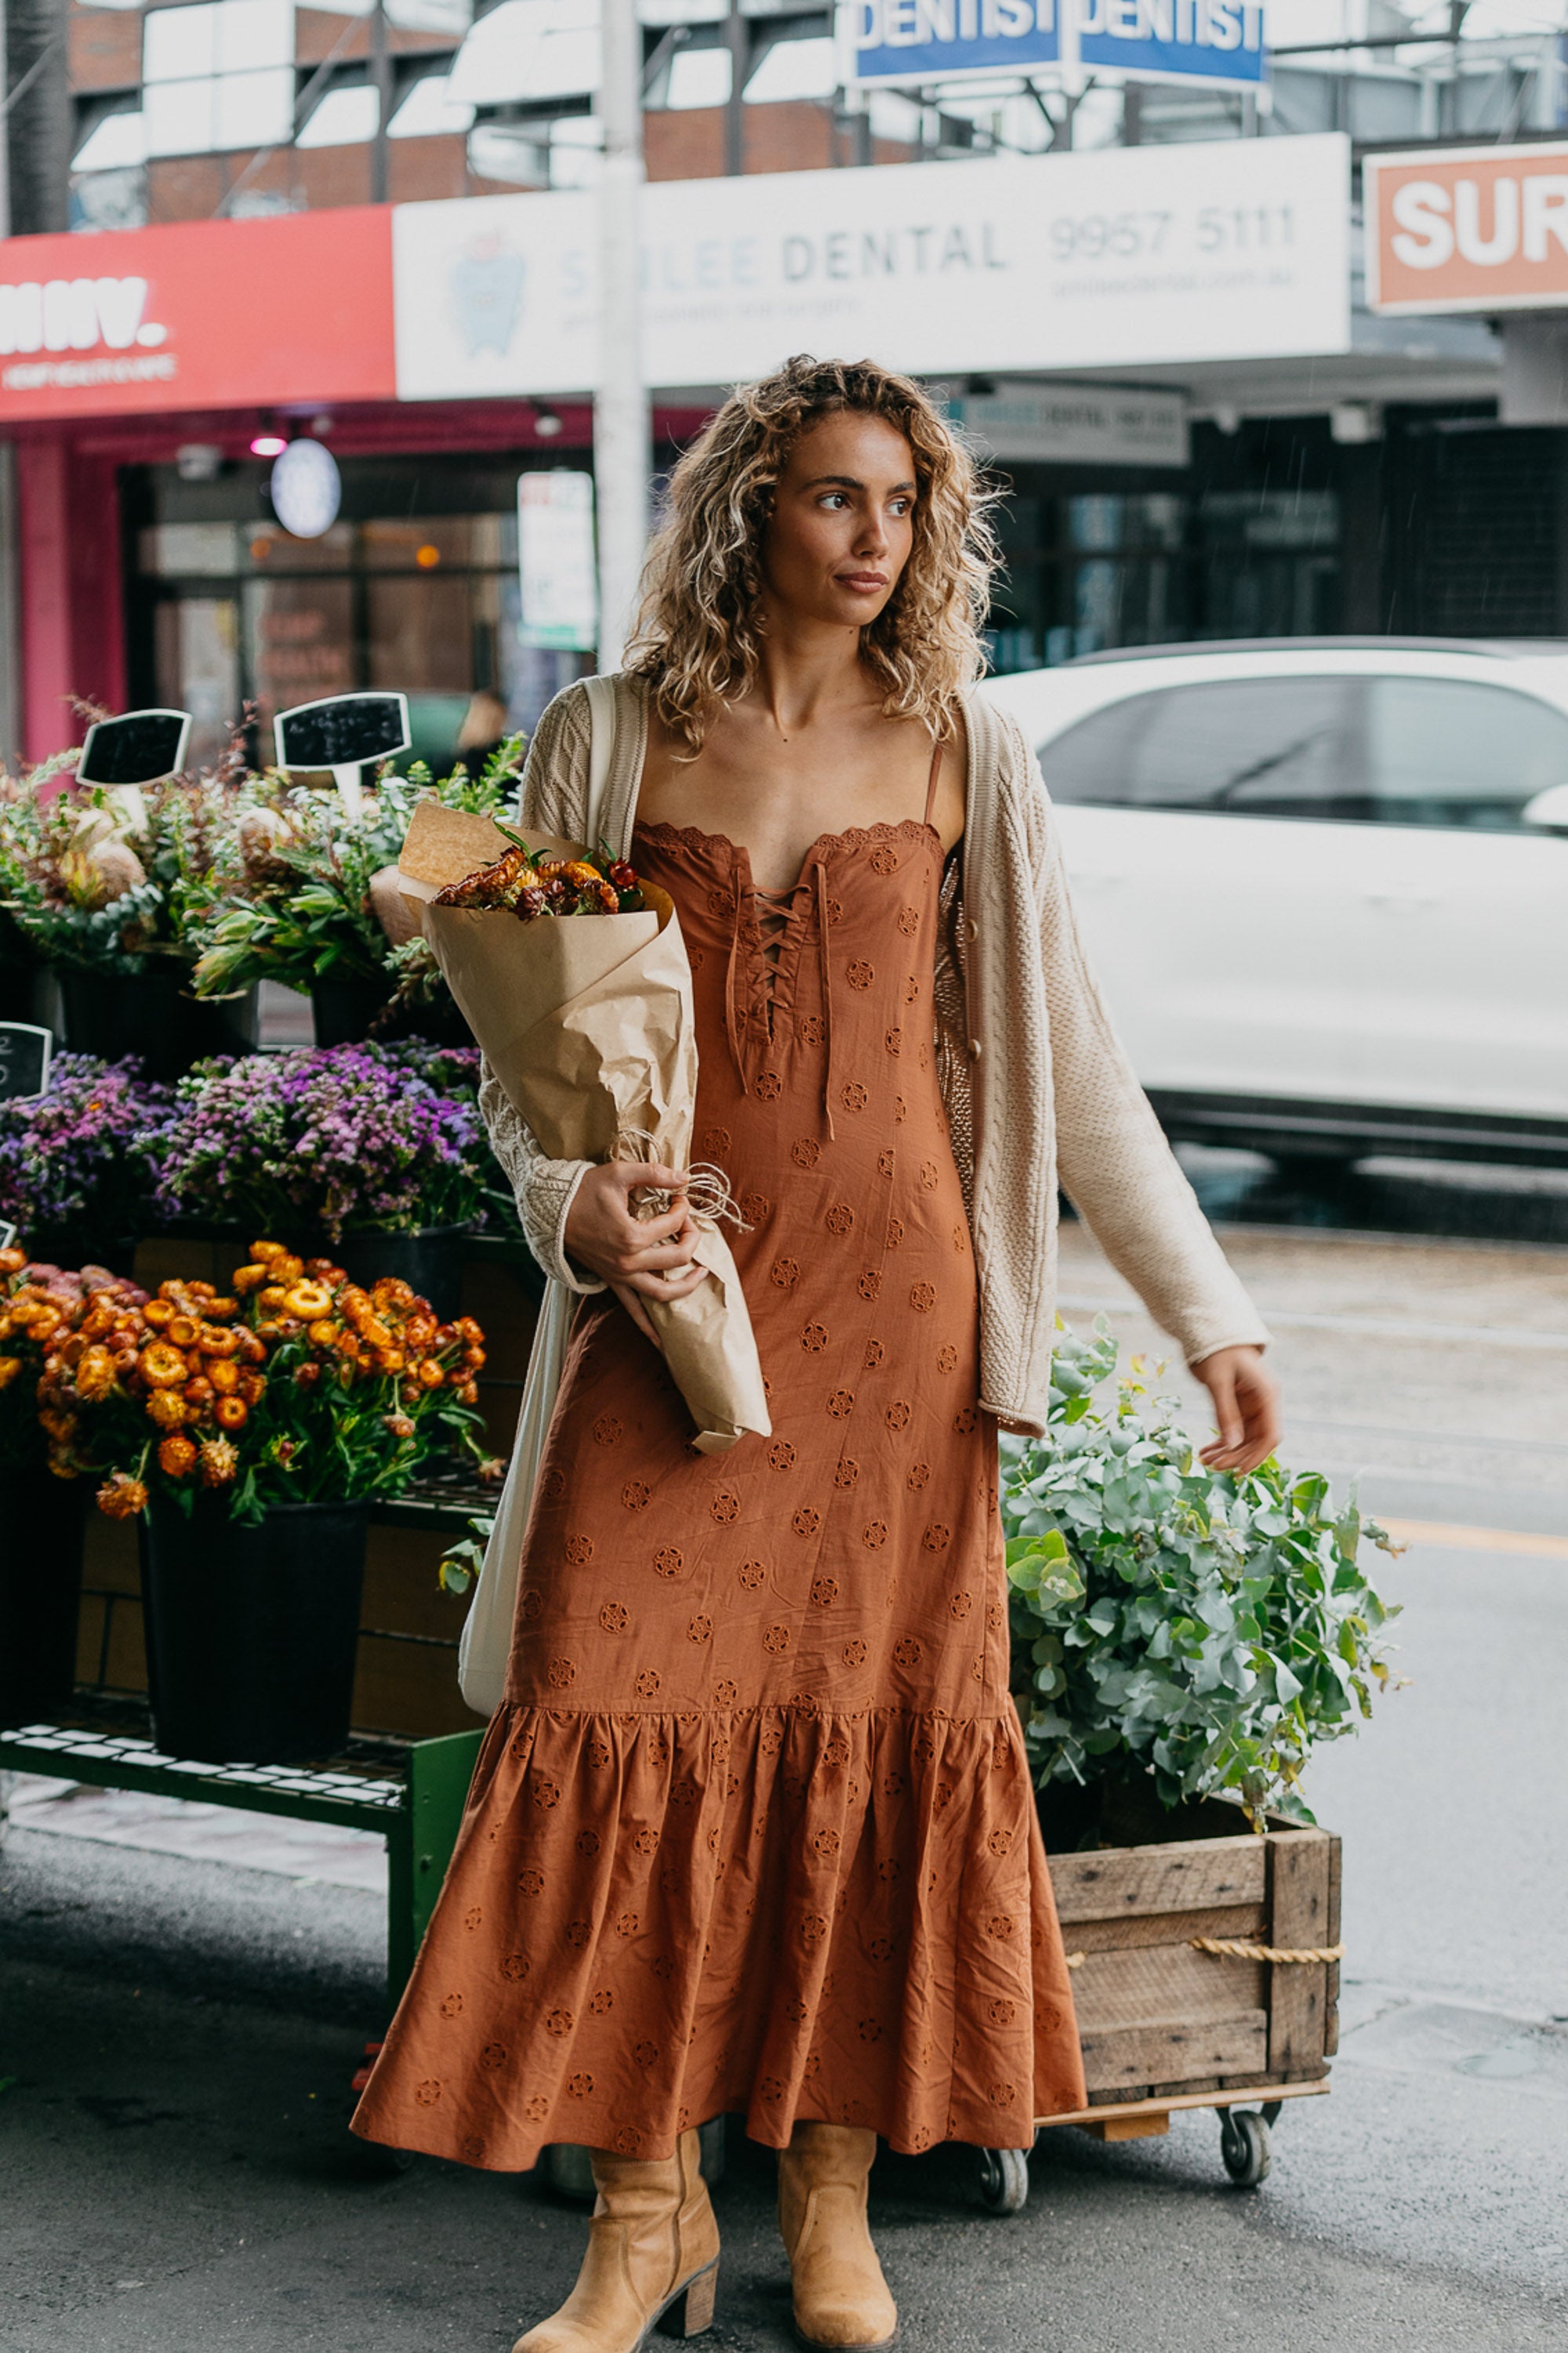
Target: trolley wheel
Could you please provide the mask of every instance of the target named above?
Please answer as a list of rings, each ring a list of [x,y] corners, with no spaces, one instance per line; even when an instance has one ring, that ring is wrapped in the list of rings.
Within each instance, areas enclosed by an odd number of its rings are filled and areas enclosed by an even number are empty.
[[[1024,2210],[1028,2195],[1027,2151],[1013,2148],[986,2148],[980,2153],[980,2195],[984,2205],[994,2213],[1012,2215]]]
[[[1258,2188],[1269,2172],[1271,2160],[1269,2126],[1262,2115],[1232,2107],[1221,2113],[1221,2150],[1223,2163],[1232,2182],[1241,2189]]]

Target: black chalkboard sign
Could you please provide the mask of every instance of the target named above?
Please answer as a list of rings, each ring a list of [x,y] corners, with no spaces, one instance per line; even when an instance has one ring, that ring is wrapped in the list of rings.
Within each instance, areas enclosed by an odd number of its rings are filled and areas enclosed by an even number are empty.
[[[408,702],[402,692],[363,691],[325,699],[279,713],[274,723],[279,765],[284,769],[331,769],[358,766],[395,754],[409,747]]]
[[[46,1088],[53,1046],[52,1034],[47,1029],[29,1024],[0,1021],[0,1100],[27,1100],[40,1095]]]
[[[191,714],[174,709],[148,709],[97,723],[87,732],[77,772],[79,784],[106,786],[141,786],[159,781],[184,767],[192,724]]]

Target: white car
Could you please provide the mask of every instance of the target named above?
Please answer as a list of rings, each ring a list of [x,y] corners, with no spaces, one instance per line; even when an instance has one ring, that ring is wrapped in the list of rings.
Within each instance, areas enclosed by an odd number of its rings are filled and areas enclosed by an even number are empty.
[[[1568,645],[1363,638],[1217,643],[1109,654],[988,681],[985,692],[1021,722],[1059,812],[1067,863],[1090,960],[1142,1080],[1173,1138],[1345,1158],[1382,1153],[1568,1166]]]

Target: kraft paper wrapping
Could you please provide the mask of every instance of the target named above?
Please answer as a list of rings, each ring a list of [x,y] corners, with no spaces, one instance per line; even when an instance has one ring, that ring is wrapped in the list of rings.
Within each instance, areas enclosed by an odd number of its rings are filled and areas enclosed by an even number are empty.
[[[668,895],[646,884],[647,913],[519,923],[510,913],[435,906],[435,892],[498,857],[510,845],[488,818],[419,803],[399,856],[398,887],[413,903],[452,993],[502,1088],[548,1158],[565,1159],[649,1158],[680,1168],[689,1166],[698,1066],[690,970],[679,921]],[[754,1336],[732,1254],[718,1225],[700,1217],[694,1258],[710,1278],[681,1301],[644,1301],[668,1365],[696,1424],[698,1451],[723,1452],[746,1432],[772,1431]],[[574,858],[591,853],[543,835],[526,835],[531,847]]]

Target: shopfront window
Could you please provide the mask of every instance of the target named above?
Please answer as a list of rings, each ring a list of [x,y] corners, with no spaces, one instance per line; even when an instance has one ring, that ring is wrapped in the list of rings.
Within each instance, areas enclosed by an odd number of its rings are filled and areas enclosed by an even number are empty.
[[[1338,627],[1340,503],[1333,491],[1211,490],[1189,478],[1169,491],[1059,490],[1062,473],[1022,465],[1011,472],[1009,493],[996,518],[1006,568],[996,596],[989,638],[994,668],[1004,672],[1049,666],[1108,649],[1226,638],[1325,634]]]
[[[379,688],[408,693],[415,753],[438,765],[493,740],[506,727],[531,730],[550,696],[590,665],[587,657],[521,647],[515,488],[522,461],[342,460],[342,516],[318,540],[295,539],[274,520],[265,499],[266,465],[233,464],[209,483],[183,483],[174,469],[131,470],[123,485],[129,526],[132,690],[141,701],[190,709],[195,721],[193,758],[213,757],[247,705],[254,707],[257,754],[270,757],[275,712],[296,703],[356,689]]]

